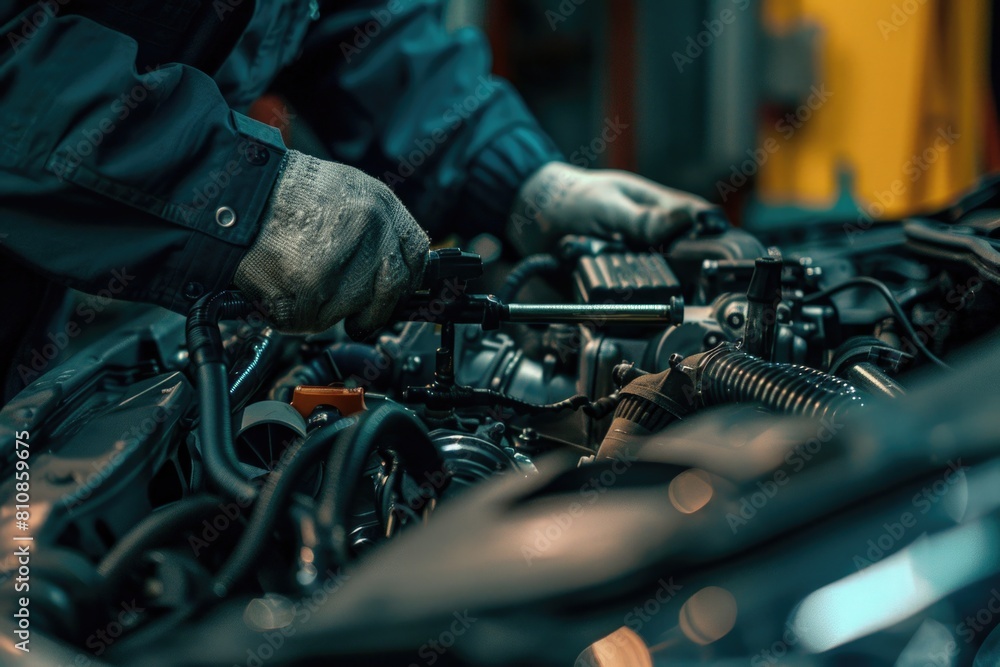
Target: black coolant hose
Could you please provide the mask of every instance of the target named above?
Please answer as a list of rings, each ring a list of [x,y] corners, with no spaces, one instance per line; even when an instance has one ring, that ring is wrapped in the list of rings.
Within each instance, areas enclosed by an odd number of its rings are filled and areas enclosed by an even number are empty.
[[[225,597],[235,584],[248,574],[263,551],[287,500],[300,483],[304,473],[314,468],[329,453],[344,432],[354,427],[357,421],[356,417],[346,417],[311,432],[306,439],[293,442],[282,454],[277,464],[268,476],[240,541],[215,576],[212,586],[212,592],[219,597]]]
[[[208,495],[192,495],[151,513],[133,527],[110,549],[97,566],[98,573],[105,578],[110,592],[115,595],[119,581],[132,568],[136,567],[143,552],[180,534],[183,529],[190,527],[220,511],[224,501],[220,498]]]
[[[838,377],[805,366],[771,362],[732,348],[724,347],[705,354],[698,369],[702,403],[707,406],[734,403],[756,403],[778,413],[832,420],[863,406],[865,402],[864,395],[852,384]]]
[[[430,482],[432,495],[440,496],[448,481],[443,460],[428,436],[426,427],[408,410],[388,404],[362,414],[357,424],[344,432],[329,458],[317,504],[317,518],[321,539],[327,543],[336,565],[343,566],[351,560],[348,542],[352,504],[363,474],[373,453],[393,451],[401,457],[406,469],[422,489]]]
[[[254,308],[239,292],[224,291],[205,296],[194,305],[187,318],[186,333],[189,358],[193,368],[200,406],[198,435],[206,471],[218,488],[230,497],[247,500],[256,499],[257,489],[244,475],[234,449],[231,430],[230,389],[219,327],[220,321],[246,317]]]
[[[512,269],[503,285],[498,292],[498,299],[503,303],[508,303],[513,301],[521,290],[532,277],[554,272],[560,270],[561,264],[557,258],[549,254],[536,254],[522,260]]]

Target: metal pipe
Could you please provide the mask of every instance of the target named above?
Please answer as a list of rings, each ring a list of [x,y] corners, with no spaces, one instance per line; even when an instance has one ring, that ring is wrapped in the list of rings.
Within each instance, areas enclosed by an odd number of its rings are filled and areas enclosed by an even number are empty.
[[[879,367],[869,362],[861,362],[848,368],[846,374],[848,379],[855,385],[873,395],[878,395],[895,399],[905,395],[905,390]]]
[[[563,323],[604,322],[639,324],[683,324],[683,300],[674,297],[669,304],[558,304],[546,305],[524,304],[510,304],[505,306],[503,319],[509,322],[545,324]]]

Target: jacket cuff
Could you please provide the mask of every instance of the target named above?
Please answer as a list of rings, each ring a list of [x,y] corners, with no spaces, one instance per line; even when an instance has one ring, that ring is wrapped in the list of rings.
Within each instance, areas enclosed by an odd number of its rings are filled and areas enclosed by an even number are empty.
[[[515,125],[505,129],[477,155],[469,169],[469,180],[466,185],[464,210],[470,211],[476,229],[501,236],[520,187],[537,171],[549,162],[566,160],[563,155],[548,136],[532,123]]]
[[[150,293],[139,300],[152,302],[179,313],[186,314],[202,296],[230,288],[239,263],[248,250],[247,246],[235,245],[206,234],[195,233],[190,236],[175,262],[168,262],[174,267],[167,266],[163,283],[153,285]]]
[[[248,246],[256,235],[259,221],[287,150],[277,129],[230,110],[230,121],[234,130],[233,140],[226,150],[207,163],[193,168],[186,182],[176,188],[177,198],[167,199],[139,186],[101,172],[78,158],[71,147],[62,146],[54,151],[45,167],[59,178],[126,205],[133,207],[160,218],[229,243]]]

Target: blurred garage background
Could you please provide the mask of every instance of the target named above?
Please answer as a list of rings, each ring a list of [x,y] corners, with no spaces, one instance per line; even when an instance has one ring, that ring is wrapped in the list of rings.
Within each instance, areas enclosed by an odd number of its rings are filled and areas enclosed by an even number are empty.
[[[605,166],[632,169],[664,183],[703,194],[724,204],[733,218],[755,228],[799,222],[805,217],[896,218],[941,207],[1000,165],[996,93],[997,3],[986,0],[681,0],[452,0],[449,19],[454,26],[474,24],[486,30],[495,51],[495,71],[513,81],[567,155]],[[607,119],[628,127],[597,156],[600,135]]]
[[[999,0],[462,0],[448,0],[446,21],[452,29],[474,26],[486,32],[494,53],[494,72],[512,81],[570,161],[582,166],[627,169],[719,202],[733,221],[763,235],[818,220],[835,220],[865,229],[879,219],[894,219],[944,208],[986,175],[1000,171],[1000,136],[998,132],[997,31]],[[281,129],[290,145],[320,156],[326,151],[295,121]],[[250,112],[264,122],[291,117],[273,110],[282,100],[267,95]],[[127,305],[114,303],[104,315],[110,327],[129,312]],[[489,247],[472,248],[488,256]]]

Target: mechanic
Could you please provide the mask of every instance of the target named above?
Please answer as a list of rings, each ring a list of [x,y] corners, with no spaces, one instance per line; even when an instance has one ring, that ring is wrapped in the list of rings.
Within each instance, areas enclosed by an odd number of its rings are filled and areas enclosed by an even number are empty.
[[[416,220],[437,236],[449,231],[505,233],[521,252],[535,252],[566,232],[606,235],[618,232],[638,243],[659,244],[683,230],[706,202],[622,171],[591,171],[567,163],[508,83],[490,75],[490,56],[483,36],[475,30],[446,31],[441,1],[161,0],[0,0],[5,50],[0,63],[0,245],[4,266],[0,283],[0,378],[5,377],[4,402],[39,374],[25,372],[32,349],[68,334],[51,322],[65,302],[66,288],[157,304],[184,314],[201,295],[235,285],[256,302],[279,329],[290,332],[322,331],[345,317],[350,333],[370,332],[386,321],[399,297],[419,284],[430,239]],[[278,92],[316,133],[336,163],[287,149],[278,130],[243,114],[266,91]]]

